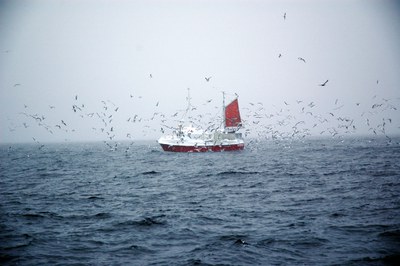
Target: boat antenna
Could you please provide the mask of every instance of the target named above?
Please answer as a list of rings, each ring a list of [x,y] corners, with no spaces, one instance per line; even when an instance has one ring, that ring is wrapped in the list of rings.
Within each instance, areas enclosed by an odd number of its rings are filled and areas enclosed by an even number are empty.
[[[187,88],[188,94],[186,98],[187,102],[187,107],[185,113],[184,113],[182,118],[181,120],[187,119],[186,118],[186,117],[189,112],[191,108],[191,104],[190,99],[191,101],[190,92],[190,88]]]
[[[192,106],[191,104],[190,89],[191,88],[187,88],[188,92],[187,101],[188,104],[187,108],[187,112],[189,112]]]

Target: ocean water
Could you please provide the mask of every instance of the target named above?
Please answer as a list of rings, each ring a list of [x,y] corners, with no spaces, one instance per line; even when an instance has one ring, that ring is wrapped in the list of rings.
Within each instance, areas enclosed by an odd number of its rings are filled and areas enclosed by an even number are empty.
[[[346,139],[309,139],[301,141],[260,141],[249,144],[244,151],[213,153],[166,153],[154,142],[136,143],[127,150],[129,143],[121,143],[112,151],[103,143],[47,144],[43,147],[33,144],[0,145],[0,265],[400,265],[400,138],[389,143],[384,139],[350,138]]]

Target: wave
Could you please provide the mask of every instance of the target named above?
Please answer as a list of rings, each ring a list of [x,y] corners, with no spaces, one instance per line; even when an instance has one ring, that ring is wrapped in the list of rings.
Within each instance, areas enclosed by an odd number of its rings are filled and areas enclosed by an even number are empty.
[[[24,218],[33,220],[38,219],[52,218],[51,219],[63,218],[63,217],[53,212],[44,211],[42,212],[34,213],[28,212],[30,213],[23,213],[19,215],[23,217],[25,217]]]
[[[227,241],[233,243],[235,245],[249,245],[249,243],[243,239],[245,239],[248,237],[245,235],[224,235],[220,237],[219,240],[223,241]]]
[[[8,254],[1,254],[0,258],[0,262],[1,264],[6,263],[11,263],[8,265],[17,265],[17,260],[21,257],[17,256]]]
[[[92,213],[81,214],[69,214],[64,216],[60,216],[64,219],[67,219],[77,221],[75,220],[80,220],[105,219],[112,218],[112,216],[110,213],[104,212],[100,212],[98,213],[90,214]]]
[[[141,226],[145,226],[162,225],[166,223],[164,222],[151,217],[147,217],[139,221],[136,221],[135,224]]]
[[[103,197],[95,196],[90,196],[86,198],[89,200],[104,200],[104,198]]]
[[[114,248],[116,249],[110,250],[113,252],[122,252],[126,251],[130,253],[132,253],[132,252],[141,254],[142,253],[147,253],[151,254],[155,252],[154,251],[146,247],[134,244],[130,244],[125,246]]]
[[[336,212],[333,213],[328,216],[332,218],[338,218],[343,217],[347,216],[345,215],[347,214]]]
[[[375,170],[377,171],[372,171],[369,173],[371,177],[384,177],[397,176],[398,174],[398,172],[389,170]]]
[[[359,263],[364,264],[368,263],[368,265],[372,263],[375,263],[371,265],[400,265],[400,254],[390,254],[392,255],[388,255],[376,258],[366,257],[359,259],[352,260],[351,263]],[[379,264],[374,264],[377,263]]]
[[[45,218],[45,216],[40,214],[32,213],[25,213],[27,214],[22,214],[22,216],[28,218],[28,219],[32,219]]]
[[[309,236],[310,237],[296,238],[278,239],[272,238],[268,238],[261,240],[257,242],[257,246],[265,248],[265,247],[270,246],[276,246],[274,245],[284,246],[288,245],[301,249],[317,248],[324,245],[329,242],[329,240],[325,238]]]
[[[139,175],[157,175],[162,173],[155,171],[151,170],[153,171],[149,171],[143,172]]]
[[[247,235],[238,234],[234,234],[232,235],[223,235],[219,237],[219,240],[224,241],[237,241],[235,240],[240,239],[248,237]]]
[[[395,240],[399,240],[400,242],[400,230],[395,230],[391,231],[386,231],[379,234],[380,237],[383,237],[390,238]]]
[[[3,241],[3,243],[1,243],[1,249],[6,251],[7,250],[13,250],[30,246],[34,239],[31,235],[24,233],[25,234],[17,235],[3,235],[1,236]],[[0,258],[0,262],[2,260],[1,256]]]
[[[146,227],[150,227],[160,225],[165,225],[166,223],[167,222],[161,219],[159,219],[165,216],[163,215],[159,216],[151,217],[146,217],[139,220],[130,220],[123,222],[117,224],[117,226],[127,226]]]
[[[229,175],[227,176],[238,175],[254,175],[259,174],[262,172],[252,171],[222,171],[224,172],[220,172],[214,175],[218,176],[222,176]],[[215,174],[209,174],[206,176],[210,176]]]
[[[98,218],[104,219],[107,218],[111,218],[111,214],[102,212],[101,212],[99,213],[98,213],[94,215],[93,216],[93,217]]]

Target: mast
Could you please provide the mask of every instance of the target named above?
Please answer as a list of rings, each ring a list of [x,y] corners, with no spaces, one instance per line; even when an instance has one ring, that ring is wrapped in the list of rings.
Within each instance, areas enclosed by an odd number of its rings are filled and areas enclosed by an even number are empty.
[[[187,101],[188,105],[186,111],[186,113],[188,113],[190,109],[191,105],[190,100],[191,100],[190,93],[190,88],[187,88],[188,92]]]
[[[226,129],[226,123],[225,108],[226,110],[225,103],[225,93],[226,92],[222,91],[223,97],[223,102],[222,107],[223,105],[222,111],[222,115],[223,121],[224,133]]]

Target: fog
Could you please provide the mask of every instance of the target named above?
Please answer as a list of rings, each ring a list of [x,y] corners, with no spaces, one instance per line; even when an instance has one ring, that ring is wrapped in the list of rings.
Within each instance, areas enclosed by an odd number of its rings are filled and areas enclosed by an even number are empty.
[[[194,117],[218,121],[222,106],[222,91],[226,92],[228,101],[239,95],[239,103],[246,133],[253,137],[270,137],[287,131],[287,136],[297,135],[383,135],[392,136],[400,133],[400,5],[395,1],[206,1],[28,1],[0,1],[0,142],[31,142],[158,139],[162,133],[177,125],[186,107],[186,99],[189,87]]]

